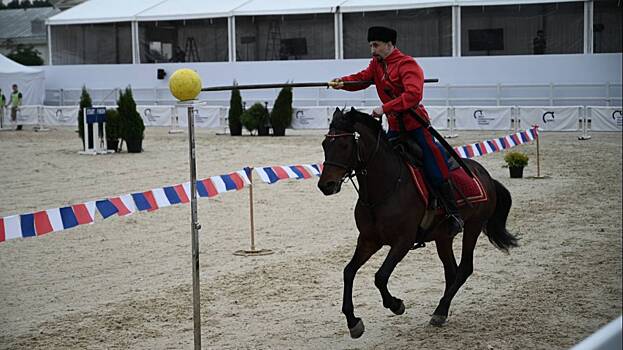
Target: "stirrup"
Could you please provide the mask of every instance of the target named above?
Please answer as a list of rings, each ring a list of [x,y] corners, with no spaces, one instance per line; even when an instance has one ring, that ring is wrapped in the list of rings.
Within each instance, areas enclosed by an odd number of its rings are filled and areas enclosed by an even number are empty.
[[[451,228],[448,232],[449,235],[453,237],[464,230],[464,223],[462,219],[458,216],[454,214],[450,214],[446,216],[446,220],[453,220],[450,224],[450,228]]]

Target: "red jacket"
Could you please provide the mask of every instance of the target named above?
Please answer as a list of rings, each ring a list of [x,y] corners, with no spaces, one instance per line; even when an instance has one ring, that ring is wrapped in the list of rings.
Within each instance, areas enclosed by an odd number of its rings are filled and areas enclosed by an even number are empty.
[[[408,110],[414,108],[419,116],[428,121],[429,117],[423,105],[420,104],[423,94],[424,74],[421,68],[412,57],[404,54],[396,48],[384,60],[387,66],[387,74],[389,81],[384,78],[384,64],[375,58],[371,60],[368,67],[361,72],[340,78],[344,81],[374,81],[378,95],[383,103],[383,111],[387,116],[390,130],[399,131],[399,125],[395,114],[402,112],[406,131],[416,129],[422,126],[412,115]],[[341,88],[350,91],[355,91],[367,88],[370,85],[352,85]],[[396,98],[392,99],[385,91],[386,86],[390,88]]]

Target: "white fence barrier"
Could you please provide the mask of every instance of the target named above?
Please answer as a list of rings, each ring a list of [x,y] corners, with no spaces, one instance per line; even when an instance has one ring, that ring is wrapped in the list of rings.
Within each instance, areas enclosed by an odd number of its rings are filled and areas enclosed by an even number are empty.
[[[48,126],[77,126],[77,123],[79,111],[79,106],[41,106],[42,124]]]
[[[598,107],[590,106],[586,108],[586,119],[591,120],[590,127],[590,131],[622,131],[623,122],[622,107]]]
[[[533,125],[539,125],[540,131],[580,131],[580,122],[583,118],[584,114],[581,106],[565,107],[553,107],[518,107],[519,128],[527,128]]]
[[[511,130],[512,128],[511,121],[512,107],[471,107],[454,107],[454,114],[456,130]]]
[[[588,131],[622,131],[623,117],[620,107],[598,106],[581,106],[561,107],[549,106],[519,107],[515,106],[501,107],[480,106],[466,107],[445,107],[431,106],[427,108],[433,126],[439,130],[450,130],[450,134],[458,130],[515,130],[528,128],[535,124],[539,126],[541,131],[556,131],[581,132],[588,137]],[[45,106],[30,105],[20,107],[17,117],[17,124],[43,127],[66,126],[77,126],[78,106]],[[184,109],[163,105],[138,105],[137,109],[147,127],[169,127],[175,129],[188,127]],[[328,129],[335,107],[311,106],[309,107],[293,107],[292,129]],[[227,129],[229,107],[219,106],[198,105],[195,109],[195,123],[198,128]],[[10,125],[10,110],[4,116],[4,125]],[[371,113],[373,107],[358,107],[360,111]],[[387,128],[386,118],[383,118],[383,126]]]
[[[153,106],[141,105],[137,105],[137,110],[141,116],[144,122],[145,126],[171,126],[172,122],[172,118],[175,112],[175,106],[165,106],[159,105]]]

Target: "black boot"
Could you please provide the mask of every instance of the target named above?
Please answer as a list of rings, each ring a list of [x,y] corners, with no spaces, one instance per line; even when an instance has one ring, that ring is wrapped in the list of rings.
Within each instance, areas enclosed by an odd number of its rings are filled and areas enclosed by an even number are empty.
[[[445,181],[438,189],[439,193],[441,197],[441,200],[446,210],[446,217],[449,222],[449,230],[448,234],[452,237],[459,233],[463,231],[464,223],[462,219],[454,197],[452,187],[449,181]]]

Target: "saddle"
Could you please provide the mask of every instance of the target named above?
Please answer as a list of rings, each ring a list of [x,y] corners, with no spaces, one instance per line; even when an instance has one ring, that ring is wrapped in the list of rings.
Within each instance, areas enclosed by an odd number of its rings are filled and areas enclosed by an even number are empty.
[[[389,139],[394,149],[407,165],[410,170],[412,180],[425,200],[429,210],[444,210],[442,206],[435,189],[425,179],[423,169],[423,151],[416,142],[408,138],[403,139],[399,138]],[[487,195],[482,185],[478,179],[470,177],[454,158],[448,157],[449,180],[453,186],[457,206],[462,207],[466,205],[471,206],[471,204],[479,203],[488,200]]]

